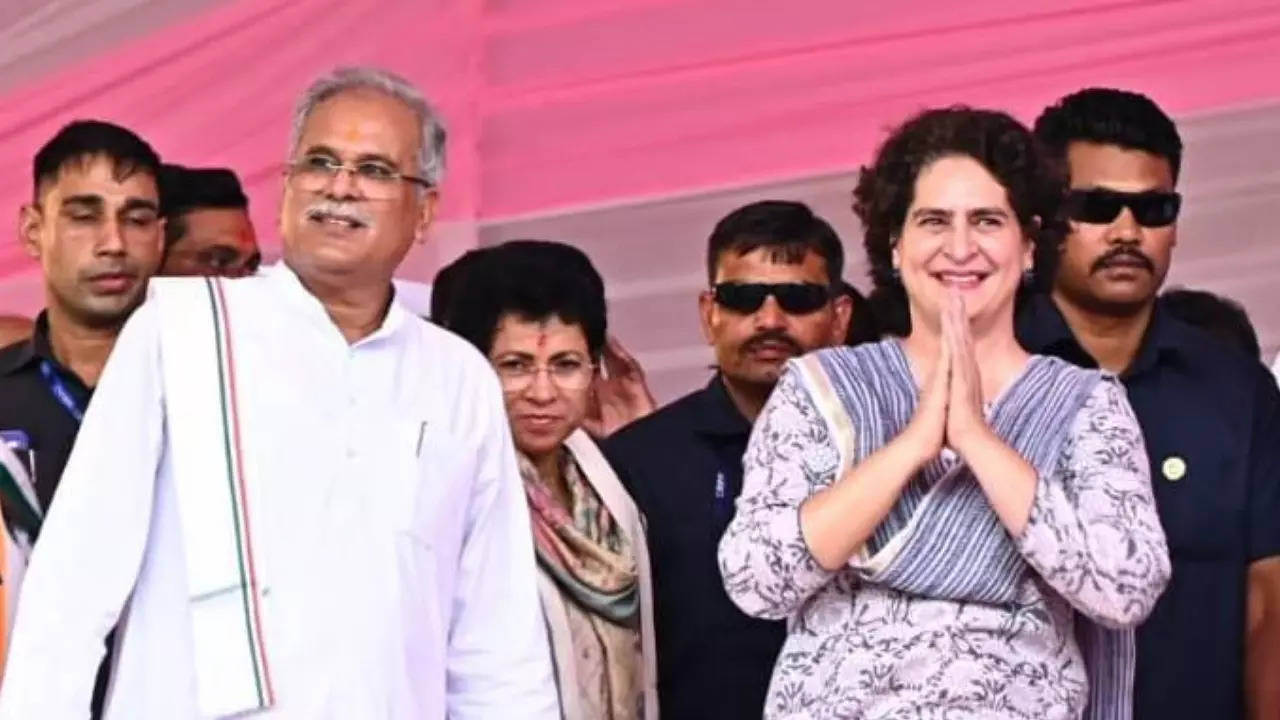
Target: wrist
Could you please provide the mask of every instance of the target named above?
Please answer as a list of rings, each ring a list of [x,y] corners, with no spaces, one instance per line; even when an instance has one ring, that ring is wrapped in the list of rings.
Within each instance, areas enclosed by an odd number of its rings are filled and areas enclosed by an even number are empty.
[[[987,424],[983,423],[963,433],[954,435],[951,439],[953,443],[952,449],[962,458],[968,462],[975,455],[983,452],[985,448],[990,448],[1003,442],[991,429]]]
[[[941,450],[942,444],[939,437],[939,442],[933,443],[929,442],[930,434],[927,429],[912,420],[898,437],[908,457],[912,472],[918,471],[936,457]]]

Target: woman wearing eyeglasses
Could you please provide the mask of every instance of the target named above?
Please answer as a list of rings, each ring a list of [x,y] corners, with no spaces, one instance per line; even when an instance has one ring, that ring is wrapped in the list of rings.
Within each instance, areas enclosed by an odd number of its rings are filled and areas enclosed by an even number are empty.
[[[501,383],[526,494],[539,570],[539,589],[549,631],[562,709],[566,720],[651,720],[657,716],[651,595],[646,545],[639,512],[599,450],[582,429],[587,414],[590,389],[606,344],[606,314],[602,279],[584,253],[568,245],[541,241],[515,241],[467,255],[465,262],[441,271],[450,297],[432,300],[445,327],[467,339],[491,360]]]
[[[879,300],[901,310],[897,336],[859,346],[822,351],[792,362],[759,419],[745,458],[744,490],[720,549],[720,565],[728,594],[750,615],[790,619],[788,638],[776,665],[764,714],[766,718],[1128,718],[1132,707],[1133,629],[1149,612],[1170,577],[1168,552],[1155,509],[1141,432],[1117,379],[1024,351],[1014,338],[1014,297],[1032,276],[1036,245],[1060,238],[1055,217],[1063,192],[1025,128],[1004,113],[954,108],[922,112],[892,133],[861,177],[854,195]]]

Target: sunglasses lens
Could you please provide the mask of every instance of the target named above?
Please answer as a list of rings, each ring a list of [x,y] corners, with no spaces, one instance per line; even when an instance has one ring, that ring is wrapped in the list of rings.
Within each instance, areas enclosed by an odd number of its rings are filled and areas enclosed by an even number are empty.
[[[816,311],[825,306],[829,298],[829,294],[824,286],[809,283],[781,284],[773,286],[773,293],[782,309],[789,314],[798,315],[808,314]]]
[[[789,314],[800,315],[811,313],[823,307],[831,297],[826,286],[812,283],[791,283],[769,284],[747,283],[726,283],[716,284],[713,289],[713,296],[718,305],[733,311],[746,314],[757,312],[771,294],[783,311]]]
[[[727,309],[741,313],[753,313],[762,306],[768,294],[768,286],[757,284],[721,283],[714,286],[713,295],[716,302]]]
[[[1108,224],[1116,220],[1123,208],[1128,207],[1139,224],[1146,227],[1160,227],[1170,225],[1176,220],[1180,207],[1180,195],[1172,192],[1158,192],[1128,193],[1102,189],[1069,192],[1064,205],[1067,216],[1076,221],[1095,224]]]
[[[1176,220],[1180,206],[1180,196],[1176,193],[1146,193],[1133,199],[1129,204],[1138,223],[1146,227],[1163,227],[1171,224]]]
[[[1114,221],[1124,206],[1124,198],[1115,193],[1103,190],[1092,190],[1088,191],[1073,191],[1068,195],[1066,206],[1067,213],[1070,218],[1079,222],[1095,224],[1105,224]]]

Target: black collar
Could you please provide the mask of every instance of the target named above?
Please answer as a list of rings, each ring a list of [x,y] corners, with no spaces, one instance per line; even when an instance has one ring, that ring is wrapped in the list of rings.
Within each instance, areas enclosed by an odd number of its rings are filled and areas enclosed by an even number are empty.
[[[54,356],[49,338],[47,314],[42,310],[35,320],[32,336],[10,347],[0,358],[0,375],[8,376],[18,372],[42,360],[49,360],[56,368],[63,369]]]
[[[698,397],[695,425],[698,433],[723,437],[748,437],[753,425],[738,409],[730,397],[721,375],[717,373]]]
[[[1027,350],[1034,353],[1053,355],[1083,367],[1097,368],[1097,362],[1081,345],[1060,311],[1048,295],[1038,295],[1030,299],[1020,313],[1017,324],[1019,339]],[[1154,307],[1135,360],[1123,375],[1128,376],[1140,374],[1153,368],[1160,362],[1176,358],[1193,338],[1189,338],[1185,327],[1161,309],[1158,303]]]

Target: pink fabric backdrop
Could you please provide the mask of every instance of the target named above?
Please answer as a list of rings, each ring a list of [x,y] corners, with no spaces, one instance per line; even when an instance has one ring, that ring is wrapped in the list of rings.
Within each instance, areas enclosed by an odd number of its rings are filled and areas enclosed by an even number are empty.
[[[819,0],[237,0],[193,9],[188,16],[87,59],[79,57],[4,94],[0,103],[0,205],[12,212],[30,195],[30,157],[57,127],[76,117],[103,117],[134,127],[174,162],[230,165],[244,176],[269,250],[292,101],[311,77],[336,64],[373,63],[398,71],[422,85],[438,101],[451,125],[451,147],[444,216],[464,228],[486,221],[846,170],[863,162],[885,127],[924,105],[959,102],[1005,107],[1029,119],[1047,100],[1086,84],[1116,84],[1151,92],[1171,111],[1181,115],[1280,99],[1280,6],[1272,0],[988,0],[881,3]],[[33,268],[15,242],[0,243],[0,277]]]

